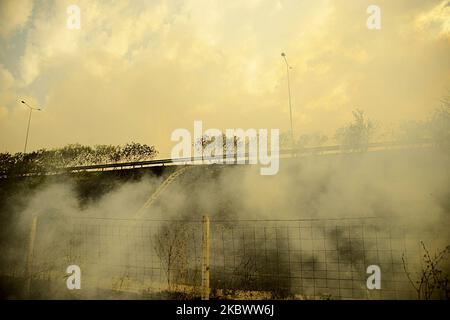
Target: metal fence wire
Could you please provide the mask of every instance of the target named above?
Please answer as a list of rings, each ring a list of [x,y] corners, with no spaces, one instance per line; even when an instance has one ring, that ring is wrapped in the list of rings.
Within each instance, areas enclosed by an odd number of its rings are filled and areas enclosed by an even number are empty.
[[[403,227],[391,225],[382,220],[364,218],[350,219],[268,220],[208,220],[209,235],[205,238],[205,222],[201,220],[141,220],[80,217],[67,219],[40,220],[37,229],[32,266],[32,279],[59,280],[68,276],[65,272],[68,265],[74,264],[79,266],[82,272],[82,285],[84,289],[96,289],[105,292],[131,292],[150,298],[200,298],[205,289],[205,273],[208,278],[207,294],[210,298],[227,299],[403,299],[418,298],[406,275],[405,266],[413,272],[421,266],[421,249],[418,236],[409,234]],[[366,283],[369,276],[366,272],[368,265],[378,265],[381,270],[381,289],[368,290]],[[420,238],[431,247],[435,246],[430,239]],[[205,240],[208,246],[205,252]]]

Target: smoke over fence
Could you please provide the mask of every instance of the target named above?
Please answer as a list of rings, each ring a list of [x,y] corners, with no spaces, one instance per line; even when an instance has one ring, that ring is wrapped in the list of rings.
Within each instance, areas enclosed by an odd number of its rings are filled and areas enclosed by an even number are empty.
[[[409,269],[417,269],[420,265],[421,250],[417,234],[411,235],[403,227],[390,225],[380,219],[351,218],[347,219],[267,220],[210,220],[210,298],[256,299],[273,298],[308,299],[401,299],[416,298],[415,293],[406,276],[403,256]],[[100,295],[119,293],[133,293],[149,298],[199,298],[202,290],[202,220],[140,220],[85,217],[72,219],[66,223],[66,230],[53,230],[55,224],[39,223],[36,236],[31,290],[38,290],[33,284],[41,280],[56,280],[64,290],[65,268],[71,264],[79,265],[82,271],[82,286]],[[381,290],[369,290],[366,285],[368,275],[365,271],[369,265],[378,265],[381,269]],[[55,238],[54,232],[65,233],[66,243],[49,243],[45,240]],[[440,246],[439,241],[420,237],[430,247]]]
[[[31,297],[94,298],[200,298],[203,293],[204,268],[203,229],[202,215],[208,214],[210,218],[209,239],[209,292],[211,298],[364,299],[419,298],[407,274],[416,282],[426,267],[421,240],[433,255],[449,245],[449,154],[432,149],[393,151],[376,153],[305,157],[297,160],[282,160],[279,174],[270,178],[260,176],[257,168],[250,166],[194,166],[176,179],[149,206],[142,209],[170,176],[174,168],[168,168],[159,176],[150,175],[147,169],[140,171],[89,173],[43,177],[29,177],[17,180],[3,179],[0,186],[0,211],[3,215],[1,246],[3,255],[0,266],[1,288],[7,298],[23,298],[27,291],[19,288],[20,282],[31,278]],[[70,290],[66,287],[67,267],[73,264],[79,265],[82,273],[82,290]],[[381,290],[367,290],[367,268],[377,264],[381,270]],[[31,218],[34,214],[38,217],[31,268],[26,262]],[[446,277],[450,269],[448,255],[438,265]],[[436,291],[431,298],[442,298]]]

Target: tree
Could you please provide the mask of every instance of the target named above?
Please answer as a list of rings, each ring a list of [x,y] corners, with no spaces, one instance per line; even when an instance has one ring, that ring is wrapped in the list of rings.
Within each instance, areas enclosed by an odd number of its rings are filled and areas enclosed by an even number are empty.
[[[120,146],[108,145],[96,145],[94,148],[94,158],[96,163],[115,163],[120,161],[121,151],[120,153],[121,149]]]
[[[402,124],[398,133],[398,140],[411,143],[424,142],[430,142],[439,147],[450,148],[450,96],[446,96],[441,101],[441,105],[434,110],[430,117],[425,120],[419,121],[409,121]]]
[[[0,176],[2,176],[6,174],[10,171],[13,165],[13,157],[11,154],[7,153],[0,153]]]
[[[418,273],[415,281],[407,269],[407,264],[404,255],[402,257],[403,265],[405,273],[410,283],[416,292],[418,299],[423,299],[428,300],[434,297],[450,299],[450,286],[449,275],[442,269],[441,264],[445,261],[450,250],[450,246],[448,246],[438,253],[432,255],[426,247],[424,243],[420,241],[424,253],[422,257],[423,259],[422,268]]]
[[[372,138],[374,133],[375,127],[374,123],[369,119],[365,119],[364,111],[357,109],[358,110],[352,111],[354,119],[351,123],[337,130],[336,135],[337,140],[339,141],[344,148],[349,149],[353,151],[363,151],[367,150],[368,145]]]
[[[446,147],[450,147],[450,95],[441,100],[442,104],[434,112],[430,120],[430,134],[433,142],[438,146]]]
[[[93,153],[92,152],[92,148],[88,146],[83,146],[80,144],[70,144],[64,147],[54,150],[56,160],[58,160],[62,166],[69,166],[80,165],[87,164],[85,160],[89,159],[89,154]]]
[[[191,239],[193,233],[198,231],[194,225],[184,222],[175,222],[170,224],[164,223],[154,236],[154,248],[157,255],[160,259],[167,278],[167,289],[170,294],[179,293],[184,290],[177,285],[186,284],[195,284],[199,274],[199,270],[195,260],[193,261],[188,258],[193,256],[192,246],[188,240]],[[185,292],[183,293],[196,295],[194,288],[194,292]]]
[[[149,146],[145,144],[136,143],[132,142],[128,143],[120,150],[121,160],[128,161],[134,161],[149,160],[155,157],[158,153],[154,146]]]
[[[241,143],[243,143],[239,137],[235,135],[231,136],[227,136],[224,132],[220,135],[216,136],[211,136],[204,134],[195,142],[194,146],[197,150],[201,152],[203,161],[203,152],[207,146],[211,144],[216,142],[216,139],[222,138],[222,147],[223,157],[226,157],[228,150],[229,145],[231,146],[230,153],[234,155],[236,161],[237,154],[237,150]]]

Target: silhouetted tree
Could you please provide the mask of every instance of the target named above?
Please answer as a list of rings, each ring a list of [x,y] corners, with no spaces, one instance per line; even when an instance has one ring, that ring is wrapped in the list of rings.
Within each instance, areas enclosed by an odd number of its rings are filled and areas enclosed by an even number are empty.
[[[357,109],[358,110],[352,111],[354,119],[351,123],[343,127],[338,129],[336,133],[336,138],[344,148],[349,149],[353,151],[363,151],[367,150],[368,145],[372,138],[374,133],[375,127],[374,123],[369,119],[365,119],[364,111]]]
[[[133,161],[148,160],[154,158],[158,153],[154,146],[150,146],[143,144],[133,142],[131,143],[127,143],[120,151],[120,156],[121,160],[129,161]]]

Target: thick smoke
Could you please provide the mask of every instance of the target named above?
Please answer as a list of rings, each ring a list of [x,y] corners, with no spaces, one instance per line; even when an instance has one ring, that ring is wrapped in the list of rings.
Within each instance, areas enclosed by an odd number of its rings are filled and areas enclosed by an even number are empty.
[[[23,274],[31,216],[36,213],[39,219],[34,260],[34,271],[41,282],[57,276],[60,286],[51,292],[50,297],[89,298],[115,297],[110,289],[143,293],[126,285],[134,279],[143,287],[153,287],[145,279],[155,279],[160,292],[201,283],[201,221],[203,214],[211,217],[212,245],[224,252],[213,252],[211,282],[214,289],[240,289],[244,291],[272,291],[272,297],[294,297],[300,281],[294,277],[296,261],[318,268],[324,263],[313,248],[303,247],[301,254],[297,244],[279,240],[279,232],[290,232],[288,228],[274,228],[280,221],[267,221],[260,227],[269,230],[264,236],[273,240],[277,247],[266,248],[256,235],[263,220],[291,220],[332,221],[347,218],[365,218],[370,227],[370,219],[377,218],[383,223],[374,227],[383,233],[383,225],[397,226],[419,241],[434,238],[433,242],[427,242],[432,250],[445,247],[449,242],[450,181],[449,154],[434,148],[416,150],[394,150],[375,153],[357,153],[337,155],[320,155],[281,160],[279,173],[274,176],[260,176],[258,166],[242,165],[237,166],[223,165],[195,166],[176,179],[136,221],[138,211],[161,183],[176,167],[168,167],[163,176],[145,175],[131,182],[116,181],[113,188],[106,189],[100,184],[86,191],[77,184],[76,177],[64,179],[48,179],[27,193],[20,192],[22,199],[8,199],[13,228],[1,232],[11,235],[2,241],[3,253],[2,274],[17,277]],[[350,244],[354,251],[348,251],[347,230],[331,226],[323,229],[323,236],[328,244],[339,243],[333,250],[339,260],[353,264],[347,272],[355,272],[354,265],[363,267],[364,258],[376,262],[369,255],[375,250],[369,242],[364,249],[362,240],[355,240]],[[82,268],[87,260],[90,264],[85,274],[97,290],[68,294],[64,280],[65,264],[80,263]],[[219,260],[229,246],[234,246],[234,262]],[[21,297],[22,291],[4,287],[6,297]],[[224,266],[228,263],[234,270],[214,270],[214,264]],[[250,242],[253,247],[247,255],[235,254],[246,249]],[[290,264],[285,260],[289,244],[290,256]],[[302,288],[305,296],[317,294]],[[172,267],[166,260],[170,249]],[[86,173],[85,183],[92,178]],[[364,268],[357,276],[364,277]],[[103,174],[94,174],[97,180]],[[152,268],[159,272],[155,277]],[[256,222],[241,222],[249,219]]]

